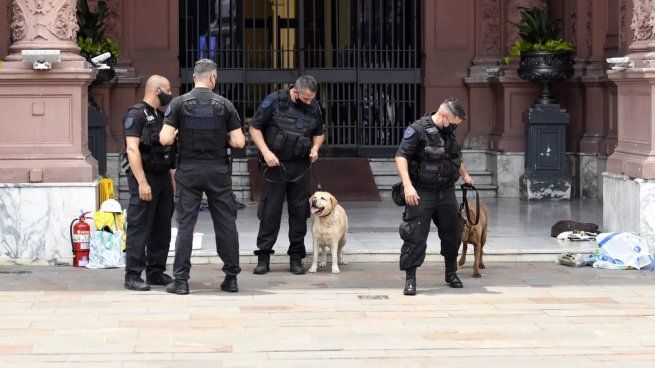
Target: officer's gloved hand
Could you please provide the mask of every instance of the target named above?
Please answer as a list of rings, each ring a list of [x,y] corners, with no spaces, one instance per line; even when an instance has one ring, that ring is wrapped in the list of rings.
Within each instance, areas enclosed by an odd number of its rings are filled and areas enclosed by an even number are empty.
[[[266,163],[269,167],[272,167],[279,166],[280,163],[279,160],[275,154],[269,150],[268,152],[263,152],[262,154]]]

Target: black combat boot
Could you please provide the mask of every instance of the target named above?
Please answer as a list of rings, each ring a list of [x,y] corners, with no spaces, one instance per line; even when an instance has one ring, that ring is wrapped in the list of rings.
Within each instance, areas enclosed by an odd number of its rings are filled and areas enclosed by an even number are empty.
[[[256,274],[265,274],[270,271],[270,256],[269,252],[264,254],[260,253],[258,255],[258,262],[256,267],[254,268],[253,273]]]
[[[406,278],[405,287],[403,291],[404,296],[405,295],[416,295],[416,270],[417,269],[413,268],[411,269],[407,269],[406,272]]]
[[[149,285],[142,280],[142,279],[138,277],[135,277],[131,278],[126,278],[124,285],[125,288],[129,290],[140,291],[148,291],[151,289]]]
[[[299,257],[293,257],[293,255],[290,259],[290,272],[294,274],[299,275],[305,274],[305,271],[303,263],[301,258]]]
[[[451,288],[463,288],[463,285],[456,273],[457,269],[457,258],[451,259],[445,259],[445,282],[448,283]]]
[[[176,279],[173,283],[169,284],[166,288],[167,293],[172,293],[180,295],[184,295],[189,294],[189,288],[187,280]]]
[[[165,286],[169,284],[174,282],[174,279],[170,276],[164,273],[158,273],[160,274],[151,275],[146,277],[146,282],[148,285]]]
[[[238,292],[237,277],[235,276],[226,275],[225,279],[224,280],[221,284],[220,286],[221,290],[228,292]]]

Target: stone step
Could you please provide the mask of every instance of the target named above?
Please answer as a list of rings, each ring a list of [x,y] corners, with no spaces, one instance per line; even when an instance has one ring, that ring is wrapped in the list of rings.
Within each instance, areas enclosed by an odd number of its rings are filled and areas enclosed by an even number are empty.
[[[492,198],[497,197],[497,192],[498,188],[496,185],[486,184],[481,185],[476,185],[480,198]],[[378,186],[381,198],[391,198],[391,185],[386,185],[384,186]],[[458,183],[456,186],[456,193],[458,197],[461,197],[461,191]],[[472,198],[475,194],[467,193],[468,198]]]
[[[392,185],[399,181],[399,177],[396,171],[392,172],[374,172],[374,177],[376,185],[379,187],[387,185]],[[476,186],[483,185],[492,185],[492,172],[468,172],[473,179]]]
[[[487,151],[481,150],[467,150],[463,151],[462,150],[463,160],[468,171],[487,171]],[[379,170],[385,170],[388,165],[393,166],[395,171],[395,158],[370,158],[369,161],[371,169],[374,173]]]
[[[493,251],[485,251],[484,258],[485,262],[555,262],[562,250],[543,250]],[[400,255],[398,251],[379,251],[357,250],[348,252],[344,250],[344,253],[350,263],[397,263]],[[222,264],[220,258],[214,253],[202,250],[192,251],[191,264]],[[271,256],[271,265],[275,265],[275,271],[281,270],[285,270],[285,266],[289,264],[289,256],[285,254],[275,254]],[[443,258],[438,251],[433,251],[427,250],[425,262],[439,264],[443,264]],[[257,264],[257,257],[250,252],[241,252],[239,258],[240,264]],[[311,249],[307,249],[307,258],[303,261],[306,265],[311,263],[312,259]],[[469,247],[467,254],[472,257],[467,259],[471,264],[473,261],[473,247]],[[168,264],[172,266],[174,259],[174,254],[169,252]],[[328,268],[331,263],[331,255],[328,255]]]

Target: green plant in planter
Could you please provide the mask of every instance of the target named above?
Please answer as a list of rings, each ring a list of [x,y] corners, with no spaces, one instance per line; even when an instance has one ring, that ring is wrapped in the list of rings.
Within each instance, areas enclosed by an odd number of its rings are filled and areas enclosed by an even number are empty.
[[[510,48],[510,56],[505,56],[505,61],[508,65],[512,57],[519,57],[523,52],[544,51],[556,52],[567,51],[571,51],[574,49],[572,43],[558,38],[562,25],[562,19],[550,19],[548,16],[548,8],[526,8],[520,7],[521,20],[517,23],[513,23],[517,28],[521,39],[516,41],[514,45]]]
[[[91,11],[86,0],[78,0],[77,17],[79,28],[77,36],[77,43],[80,48],[82,53],[88,59],[102,53],[110,52],[114,62],[120,58],[120,54],[118,48],[118,44],[112,39],[105,37],[105,26],[104,21],[105,17],[109,15],[105,0],[98,1],[96,12]]]

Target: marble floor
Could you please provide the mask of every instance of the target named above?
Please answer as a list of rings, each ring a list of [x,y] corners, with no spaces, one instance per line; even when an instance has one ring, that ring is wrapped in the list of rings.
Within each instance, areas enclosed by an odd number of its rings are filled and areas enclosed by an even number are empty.
[[[587,249],[595,247],[595,243],[591,242],[578,243],[560,242],[550,236],[550,229],[557,221],[567,219],[598,224],[602,230],[602,201],[584,199],[556,202],[528,202],[515,198],[484,198],[490,216],[488,239],[485,249],[487,254],[541,254],[558,253],[564,250]],[[398,253],[401,245],[398,229],[403,208],[394,205],[388,198],[380,202],[340,202],[348,214],[350,223],[347,253]],[[256,248],[256,241],[259,222],[256,216],[257,202],[247,203],[245,208],[239,211],[237,223],[242,254],[251,254]],[[216,242],[209,212],[201,211],[196,228],[197,232],[203,233],[202,249],[195,251],[194,255],[207,254],[216,254],[215,246]],[[280,232],[275,248],[278,254],[284,254],[288,245],[288,218],[285,207]],[[433,231],[428,240],[428,252],[438,253],[440,242],[433,224]],[[309,232],[305,239],[308,251],[312,248],[312,236]]]

